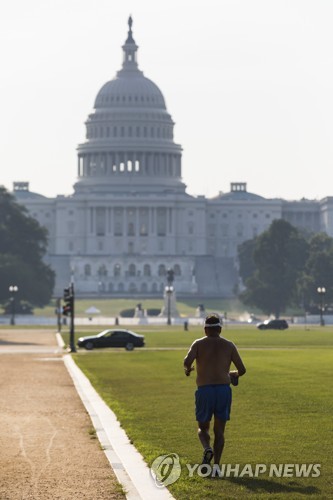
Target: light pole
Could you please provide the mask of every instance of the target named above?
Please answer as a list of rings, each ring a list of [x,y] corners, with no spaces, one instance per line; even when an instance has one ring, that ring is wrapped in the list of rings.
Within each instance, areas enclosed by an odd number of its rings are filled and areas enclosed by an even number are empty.
[[[11,305],[11,318],[10,323],[11,325],[15,325],[15,296],[18,291],[18,286],[14,285],[10,285],[9,287],[9,291],[11,295],[10,299]]]
[[[171,326],[171,297],[174,289],[172,285],[174,280],[174,270],[170,267],[166,272],[167,279],[167,283],[168,283],[165,289],[167,296],[167,324]]]
[[[317,290],[317,292],[320,298],[320,325],[323,326],[324,326],[323,312],[324,308],[323,299],[324,301],[324,296],[326,292],[326,288],[324,287],[318,287]]]
[[[171,296],[173,292],[173,286],[169,285],[168,284],[165,288],[165,289],[167,296],[167,324],[170,325],[171,325]]]

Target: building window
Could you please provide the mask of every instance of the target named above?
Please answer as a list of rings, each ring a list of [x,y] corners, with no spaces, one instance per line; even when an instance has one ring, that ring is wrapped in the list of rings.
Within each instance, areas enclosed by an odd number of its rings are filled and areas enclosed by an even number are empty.
[[[180,276],[181,274],[181,269],[179,264],[175,264],[173,268],[175,276]]]
[[[136,268],[135,263],[134,265],[133,263],[129,265],[128,271],[128,275],[134,277],[132,276],[136,276]]]
[[[143,270],[144,277],[145,276],[151,276],[151,268],[149,264],[145,264]]]
[[[135,228],[134,223],[130,222],[129,224],[128,222],[128,236],[135,236]]]
[[[98,276],[101,277],[105,277],[109,274],[108,273],[106,266],[104,264],[100,266],[98,270]]]
[[[97,208],[96,209],[96,235],[99,236],[104,236],[105,234],[106,221],[106,217],[105,208],[99,207]]]
[[[116,222],[115,224],[114,233],[115,236],[122,236],[122,224],[120,222]]]
[[[143,223],[140,228],[140,236],[147,236],[148,232],[147,234],[147,228],[145,224]]]
[[[157,235],[160,236],[165,236],[167,231],[167,217],[166,210],[162,208],[158,208],[157,211]]]
[[[158,276],[165,276],[166,274],[166,268],[164,264],[160,264],[158,268]]]
[[[84,268],[84,272],[85,276],[91,276],[91,265],[89,264],[85,264]]]
[[[121,266],[119,264],[115,264],[113,269],[113,273],[114,277],[119,277],[121,274]]]

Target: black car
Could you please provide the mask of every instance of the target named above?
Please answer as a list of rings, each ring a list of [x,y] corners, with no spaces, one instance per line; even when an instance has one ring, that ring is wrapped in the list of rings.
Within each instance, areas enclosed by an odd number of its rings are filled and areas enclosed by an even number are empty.
[[[115,330],[105,330],[98,334],[94,336],[80,337],[77,342],[78,347],[83,347],[88,350],[95,348],[108,347],[123,347],[127,350],[132,350],[136,347],[140,347],[144,346],[144,336],[133,332],[128,330],[122,330],[119,329]]]
[[[284,330],[288,328],[288,324],[286,320],[282,319],[270,319],[272,320],[267,320],[261,323],[257,323],[257,328],[261,330],[271,329]]]

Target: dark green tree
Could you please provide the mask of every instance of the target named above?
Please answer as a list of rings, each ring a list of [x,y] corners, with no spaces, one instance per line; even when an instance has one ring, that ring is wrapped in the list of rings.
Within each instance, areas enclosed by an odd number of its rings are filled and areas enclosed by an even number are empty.
[[[259,308],[267,314],[274,314],[277,319],[284,310],[290,305],[297,302],[297,281],[304,268],[308,253],[308,244],[304,238],[297,229],[287,222],[283,220],[274,220],[269,229],[256,238],[253,250],[253,260],[255,267],[255,271],[245,280],[246,290],[240,294],[241,300],[245,303]]]
[[[333,239],[324,233],[319,233],[312,237],[309,243],[309,252],[305,267],[298,281],[299,296],[303,305],[306,310],[316,310],[320,301],[317,290],[318,287],[323,287],[326,289],[325,298],[325,302],[329,304],[333,303]]]
[[[254,261],[254,250],[256,246],[257,241],[257,237],[246,241],[239,245],[238,248],[239,273],[242,280],[244,284],[247,279],[253,275],[255,271],[256,267]]]
[[[15,199],[5,188],[0,186],[0,303],[5,304],[9,297],[9,286],[15,284],[18,288],[17,299],[26,301],[33,306],[43,306],[50,302],[54,285],[54,272],[43,261],[47,246],[47,234],[46,229],[42,228],[36,220],[29,215],[25,208],[18,204]]]

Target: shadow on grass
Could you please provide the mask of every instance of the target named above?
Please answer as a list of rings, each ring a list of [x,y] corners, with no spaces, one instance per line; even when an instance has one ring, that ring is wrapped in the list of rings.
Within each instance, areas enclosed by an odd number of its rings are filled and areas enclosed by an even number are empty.
[[[308,485],[309,486],[304,486],[299,483],[295,481],[290,482],[287,484],[279,483],[275,481],[267,479],[259,478],[224,478],[225,481],[229,481],[240,486],[245,487],[253,492],[260,492],[258,491],[273,493],[297,493],[307,495],[311,495],[320,493],[320,489],[314,486]]]

